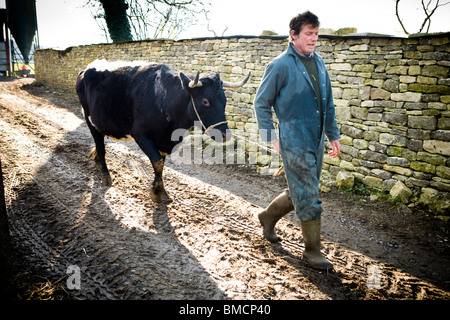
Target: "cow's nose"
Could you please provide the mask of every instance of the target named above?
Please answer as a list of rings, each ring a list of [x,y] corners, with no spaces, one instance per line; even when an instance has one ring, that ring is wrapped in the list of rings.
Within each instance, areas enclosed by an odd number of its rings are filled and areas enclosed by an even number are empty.
[[[232,135],[230,130],[228,129],[223,130],[213,129],[208,132],[208,135],[216,142],[221,142],[223,143],[227,141],[231,138]]]

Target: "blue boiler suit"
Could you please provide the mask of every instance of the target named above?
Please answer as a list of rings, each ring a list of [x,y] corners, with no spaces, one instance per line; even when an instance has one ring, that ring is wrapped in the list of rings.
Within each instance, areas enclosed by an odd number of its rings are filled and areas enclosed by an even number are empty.
[[[337,126],[330,79],[323,60],[317,53],[313,53],[318,70],[319,76],[320,95],[316,95],[309,75],[304,65],[290,43],[287,50],[268,64],[254,101],[254,105],[261,139],[267,142],[273,142],[277,139],[274,129],[272,107],[279,121],[279,134],[281,154],[291,198],[297,215],[301,221],[308,221],[318,219],[323,210],[319,198],[319,182],[323,163],[324,151],[324,134],[331,141],[340,139],[340,134]],[[322,99],[320,111],[318,99]]]

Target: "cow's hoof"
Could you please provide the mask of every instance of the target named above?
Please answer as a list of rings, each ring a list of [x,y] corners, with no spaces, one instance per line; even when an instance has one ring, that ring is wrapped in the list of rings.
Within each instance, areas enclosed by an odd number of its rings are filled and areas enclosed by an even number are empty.
[[[156,203],[161,204],[167,204],[172,202],[173,201],[166,192],[161,192],[155,193],[152,189],[150,192],[150,196],[152,200]]]
[[[161,203],[164,204],[168,204],[173,202],[173,200],[169,197],[168,196],[163,198]]]
[[[112,181],[111,178],[109,174],[102,174],[101,177],[101,181],[102,185],[109,187],[112,185]]]

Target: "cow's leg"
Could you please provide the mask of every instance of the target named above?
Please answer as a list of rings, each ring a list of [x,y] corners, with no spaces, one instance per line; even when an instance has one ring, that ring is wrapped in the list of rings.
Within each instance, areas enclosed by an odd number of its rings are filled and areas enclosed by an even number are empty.
[[[158,203],[167,203],[172,201],[166,191],[164,186],[163,177],[163,171],[165,159],[165,157],[161,157],[161,159],[155,162],[156,161],[151,161],[154,170],[155,176],[154,180],[152,184],[151,195],[152,200]]]
[[[157,203],[167,203],[172,201],[166,191],[164,187],[163,178],[163,173],[165,157],[161,155],[157,149],[152,141],[148,138],[144,136],[140,135],[134,135],[133,137],[136,142],[143,151],[149,158],[152,164],[154,171],[154,175],[155,175],[150,194],[150,198]]]
[[[101,181],[103,185],[110,186],[111,184],[111,179],[109,171],[106,164],[105,157],[105,150],[104,135],[97,130],[92,124],[89,119],[86,118],[86,121],[94,140],[95,144],[95,150],[92,151],[90,155],[101,167]]]

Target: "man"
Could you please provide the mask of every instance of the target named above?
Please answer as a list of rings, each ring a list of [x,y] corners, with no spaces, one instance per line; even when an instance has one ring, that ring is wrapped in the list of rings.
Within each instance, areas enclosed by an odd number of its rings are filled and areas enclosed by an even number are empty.
[[[300,220],[305,244],[304,258],[312,267],[320,269],[332,269],[332,264],[326,260],[320,251],[320,218],[322,211],[321,202],[319,198],[319,181],[322,168],[324,151],[324,136],[327,136],[332,146],[329,156],[337,157],[340,153],[340,134],[337,126],[330,79],[323,60],[314,50],[318,39],[319,21],[317,16],[307,10],[290,20],[290,43],[287,50],[268,64],[254,103],[261,139],[272,143],[275,149],[281,154],[288,184],[288,189],[273,200],[258,216],[263,228],[264,237],[273,243],[279,241],[274,229],[276,222],[293,209]],[[274,132],[272,106],[279,121],[279,140]]]

